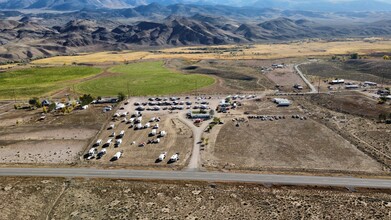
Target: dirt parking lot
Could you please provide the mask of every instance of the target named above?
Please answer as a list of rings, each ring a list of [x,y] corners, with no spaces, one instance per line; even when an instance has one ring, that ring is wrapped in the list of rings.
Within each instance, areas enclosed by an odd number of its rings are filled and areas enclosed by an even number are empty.
[[[387,190],[374,190],[356,189],[356,192],[350,192],[346,189],[282,187],[278,186],[268,187],[261,185],[246,185],[182,182],[145,182],[118,180],[75,179],[35,178],[0,178],[0,199],[3,201],[0,205],[2,212],[0,218],[5,220],[12,219],[101,219],[373,219],[389,219],[391,215],[391,193]]]
[[[244,105],[243,110],[256,115],[264,115],[285,117],[285,119],[263,121],[259,119],[252,119],[239,123],[240,127],[236,127],[237,123],[230,120],[222,127],[218,127],[210,134],[211,144],[207,147],[203,156],[204,160],[204,166],[211,169],[242,170],[263,170],[267,169],[280,170],[314,170],[352,172],[367,172],[371,173],[382,172],[383,167],[374,160],[360,151],[353,145],[332,130],[310,118],[310,113],[300,103],[296,102],[290,107],[284,108],[279,108],[269,100],[265,100],[261,102],[250,102]],[[291,115],[298,115],[307,119],[293,119]]]
[[[94,159],[86,162],[89,164],[112,165],[123,165],[135,167],[166,167],[178,169],[183,168],[186,164],[191,152],[193,142],[191,130],[174,115],[176,114],[169,115],[162,113],[147,113],[143,115],[143,119],[141,123],[144,127],[148,123],[150,123],[150,127],[145,129],[137,130],[129,124],[121,121],[125,118],[123,117],[118,118],[115,122],[110,122],[116,127],[112,129],[105,130],[99,135],[98,139],[102,139],[103,143],[98,149],[99,152],[104,148],[107,150],[107,154],[100,159]],[[169,158],[176,153],[179,153],[181,159],[175,163],[168,164]],[[119,160],[112,162],[111,159],[117,152],[123,152],[123,154]],[[156,160],[162,152],[167,152],[167,156],[165,160],[160,162]],[[114,131],[118,135],[121,131],[125,131],[124,138],[114,137],[111,136]],[[152,132],[154,125],[159,125],[156,135],[152,136],[148,135]],[[115,140],[122,139],[122,144],[118,147],[114,147]],[[114,140],[109,147],[102,145],[110,139]],[[150,119],[160,117],[160,122],[150,122]],[[164,137],[159,137],[158,133],[164,131],[168,134]],[[148,144],[148,140],[155,141],[159,138],[160,139],[160,143],[152,143]],[[140,146],[141,143],[145,143],[145,146]]]

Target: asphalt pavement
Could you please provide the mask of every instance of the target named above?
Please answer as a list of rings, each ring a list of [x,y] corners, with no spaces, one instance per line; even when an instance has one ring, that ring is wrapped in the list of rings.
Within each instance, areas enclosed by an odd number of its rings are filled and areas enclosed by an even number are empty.
[[[0,168],[0,176],[37,177],[61,177],[70,178],[74,177],[89,178],[106,178],[123,179],[146,180],[153,180],[196,181],[219,182],[252,183],[282,185],[313,186],[361,187],[364,188],[378,188],[391,189],[391,179],[371,179],[344,177],[309,176],[289,175],[254,174],[225,173],[217,172],[197,172],[175,171],[157,171],[135,170],[117,170],[85,168]]]

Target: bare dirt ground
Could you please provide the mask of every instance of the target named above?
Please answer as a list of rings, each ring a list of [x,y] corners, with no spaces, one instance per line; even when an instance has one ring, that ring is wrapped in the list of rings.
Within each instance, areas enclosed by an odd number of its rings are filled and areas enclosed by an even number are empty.
[[[331,100],[339,100],[338,93],[329,97],[327,96],[320,98],[316,95],[303,97],[295,97],[296,100],[303,103],[307,111],[311,112],[313,118],[320,123],[323,124],[343,137],[363,152],[364,152],[380,163],[389,168],[391,167],[391,149],[390,145],[391,141],[391,129],[389,125],[383,123],[379,123],[375,116],[379,113],[386,110],[387,106],[383,105],[370,105],[366,102],[359,101],[362,99],[366,100],[365,95],[355,94],[354,100],[360,100],[353,105],[347,105],[341,104],[342,108],[326,108],[322,106],[331,106],[327,103]],[[350,112],[353,114],[345,114],[341,112]],[[364,114],[364,117],[359,116]],[[349,92],[348,97],[351,95]],[[316,102],[312,100],[317,100]]]
[[[267,77],[278,85],[279,85],[279,90],[283,92],[309,92],[310,90],[306,84],[299,75],[295,72],[294,67],[294,65],[288,65],[284,68],[280,69],[275,69],[271,71],[266,72]],[[295,84],[301,85],[304,88],[301,90],[297,90],[293,88]]]
[[[161,167],[177,169],[181,169],[186,165],[187,161],[190,156],[193,145],[192,133],[190,129],[173,115],[160,113],[146,113],[143,116],[142,126],[148,123],[151,118],[156,117],[161,117],[161,122],[150,122],[151,126],[150,128],[139,130],[134,130],[134,128],[129,128],[130,124],[122,122],[123,118],[122,117],[115,121],[110,123],[115,125],[115,129],[105,130],[101,133],[99,135],[97,139],[102,139],[104,144],[109,139],[113,139],[113,143],[107,148],[107,155],[100,159],[95,159],[85,162],[88,164],[108,166],[119,165],[124,165],[132,167]],[[152,130],[152,127],[158,123],[159,127],[158,132],[163,131],[167,131],[167,136],[160,138],[161,142],[157,144],[148,144],[143,147],[138,146],[141,143],[147,143],[148,140],[156,140],[158,135],[149,138],[149,134]],[[122,144],[115,149],[114,145],[116,138],[110,136],[114,131],[117,135],[124,129],[125,133]],[[169,157],[176,153],[180,153],[180,159],[178,162],[171,164],[167,164]],[[157,164],[156,160],[162,152],[167,152],[167,159]],[[119,152],[123,150],[123,155],[118,161],[110,162],[115,153]],[[103,143],[98,149],[99,152],[103,148]]]
[[[64,115],[61,113],[47,114],[46,119],[38,122],[41,112],[37,110],[17,110],[13,109],[13,103],[0,110],[3,114],[0,117],[0,164],[72,164],[78,161],[79,157],[91,140],[99,130],[106,117],[99,109],[90,108],[84,111],[74,111],[73,113]]]
[[[248,122],[240,123],[240,127],[236,127],[237,123],[230,120],[216,133],[211,133],[211,140],[215,139],[215,143],[211,142],[210,146],[206,147],[204,158],[204,164],[205,168],[232,170],[305,170],[310,171],[314,170],[350,172],[366,172],[371,173],[382,172],[382,166],[374,160],[357,149],[351,144],[332,130],[310,118],[308,112],[303,109],[300,104],[296,103],[292,106],[287,108],[279,108],[269,100],[265,100],[260,102],[248,102],[244,103],[243,111],[247,111],[251,114],[260,115],[285,116],[285,119],[269,121],[263,121],[255,119],[245,120]],[[298,114],[309,118],[307,120],[293,119],[290,116]]]
[[[391,113],[391,107],[388,103],[384,104],[380,104],[375,100],[361,94],[357,92],[345,92],[343,93],[323,94],[310,96],[311,101],[326,108],[343,113],[348,114],[364,117],[372,119],[378,119],[379,114],[387,114],[387,115]]]
[[[232,184],[184,182],[147,182],[116,180],[95,180],[48,178],[1,178],[0,183],[0,199],[3,201],[0,205],[2,212],[0,219],[129,219],[337,219],[389,219],[391,215],[391,198],[389,190],[373,190],[357,189],[354,193],[345,189],[285,187],[281,186],[268,187],[261,185],[242,184],[238,185]]]

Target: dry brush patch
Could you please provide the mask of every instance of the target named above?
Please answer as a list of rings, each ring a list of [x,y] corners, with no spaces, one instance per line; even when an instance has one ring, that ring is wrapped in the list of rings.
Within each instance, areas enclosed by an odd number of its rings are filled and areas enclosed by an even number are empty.
[[[309,187],[285,187],[281,186],[267,187],[262,185],[246,184],[232,184],[185,182],[168,182],[112,180],[94,179],[77,179],[69,180],[49,178],[1,178],[0,194],[2,211],[1,219],[45,219],[54,200],[58,198],[57,202],[51,210],[50,217],[58,219],[269,219],[273,218],[280,219],[317,219],[321,218],[364,219],[370,218],[385,219],[390,219],[391,199],[389,190],[372,190],[358,189],[353,193],[345,189]],[[64,184],[68,185],[63,192]]]

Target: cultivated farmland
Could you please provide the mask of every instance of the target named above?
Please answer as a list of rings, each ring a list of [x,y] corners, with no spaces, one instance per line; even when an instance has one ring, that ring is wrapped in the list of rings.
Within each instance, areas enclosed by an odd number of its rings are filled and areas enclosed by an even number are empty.
[[[214,79],[211,77],[194,74],[189,74],[187,75],[173,72],[163,66],[163,62],[143,62],[132,64],[112,67],[109,71],[113,73],[112,75],[88,81],[77,85],[77,90],[81,93],[86,93],[98,96],[115,96],[120,92],[134,96],[155,95],[159,95],[176,94],[190,91],[211,85],[214,83]]]
[[[75,81],[93,76],[99,74],[102,70],[98,68],[69,66],[62,66],[64,67],[31,68],[11,71],[0,74],[0,98],[4,99],[19,98],[29,98],[33,96],[41,96],[69,86]]]

